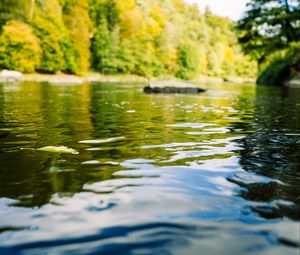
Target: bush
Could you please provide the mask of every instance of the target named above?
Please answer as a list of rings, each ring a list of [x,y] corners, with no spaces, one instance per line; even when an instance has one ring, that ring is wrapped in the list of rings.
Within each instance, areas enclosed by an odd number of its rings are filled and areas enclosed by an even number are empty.
[[[22,22],[15,20],[11,20],[6,23],[3,28],[3,32],[0,37],[0,67],[4,69],[9,69],[27,73],[34,72],[37,66],[39,65],[41,56],[41,50],[38,38],[34,35],[32,30],[30,26]]]
[[[268,85],[283,86],[285,83],[295,77],[299,76],[300,72],[300,54],[299,56],[300,48],[300,43],[291,45],[288,49],[271,55],[268,58],[262,66],[257,80],[257,84]]]

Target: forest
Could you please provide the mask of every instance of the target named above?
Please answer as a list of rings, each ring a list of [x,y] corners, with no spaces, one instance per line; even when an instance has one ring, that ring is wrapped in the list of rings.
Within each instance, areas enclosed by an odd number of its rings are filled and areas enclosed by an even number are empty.
[[[242,51],[235,28],[236,24],[227,18],[216,16],[208,9],[202,14],[197,5],[188,4],[181,0],[50,0],[0,0],[0,68],[10,69],[28,73],[36,72],[45,73],[56,73],[60,72],[81,75],[91,70],[107,74],[134,74],[149,77],[156,77],[168,75],[182,79],[191,79],[201,75],[220,77],[231,75],[250,77],[255,77],[257,70],[256,61],[245,55]]]

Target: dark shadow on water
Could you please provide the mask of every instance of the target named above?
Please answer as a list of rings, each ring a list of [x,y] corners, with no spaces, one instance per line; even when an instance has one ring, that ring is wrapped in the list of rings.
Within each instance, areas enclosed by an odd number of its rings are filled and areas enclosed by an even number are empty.
[[[163,223],[150,223],[128,227],[115,227],[103,229],[97,234],[70,239],[65,239],[28,243],[15,246],[11,248],[5,248],[0,246],[0,250],[1,254],[17,254],[28,253],[30,254],[49,253],[53,254],[62,252],[59,247],[63,247],[63,254],[87,254],[91,255],[96,254],[135,254],[135,252],[144,249],[153,252],[156,254],[173,254],[167,249],[178,246],[186,245],[188,241],[188,236],[197,234],[196,227],[181,224]],[[210,231],[215,231],[215,228],[211,227],[202,227],[203,237]],[[135,242],[136,238],[138,238],[139,242]]]
[[[247,128],[254,130],[254,133],[247,136],[242,142],[242,146],[240,163],[247,172],[270,178],[270,180],[257,180],[249,183],[249,178],[245,175],[244,179],[235,177],[229,178],[232,182],[239,184],[243,189],[239,192],[240,196],[248,200],[260,202],[265,202],[265,204],[253,207],[253,211],[265,218],[273,218],[288,217],[295,220],[300,220],[300,117],[300,89],[275,88],[271,88],[258,87],[257,90],[255,109],[253,116],[253,122],[249,123]]]

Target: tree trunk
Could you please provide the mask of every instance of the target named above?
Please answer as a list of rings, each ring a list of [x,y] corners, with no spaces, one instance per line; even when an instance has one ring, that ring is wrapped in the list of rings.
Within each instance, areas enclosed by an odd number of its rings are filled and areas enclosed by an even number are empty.
[[[33,20],[34,14],[35,4],[35,0],[31,0],[30,9],[29,14],[29,18],[30,24]]]
[[[291,24],[289,19],[290,19],[291,12],[290,10],[290,6],[288,0],[286,0],[284,1],[285,5],[286,17],[284,21],[285,31],[285,35],[289,43],[290,42],[295,41],[295,38],[293,32],[293,28]]]

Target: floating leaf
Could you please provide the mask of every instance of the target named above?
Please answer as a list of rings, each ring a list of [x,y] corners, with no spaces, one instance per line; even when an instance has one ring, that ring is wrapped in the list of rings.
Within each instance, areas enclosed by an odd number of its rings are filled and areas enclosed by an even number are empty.
[[[56,153],[64,153],[75,154],[79,154],[75,149],[69,148],[65,146],[46,146],[48,147],[43,147],[36,150],[42,151]]]
[[[94,139],[96,140],[84,140],[79,142],[79,143],[86,144],[99,144],[113,142],[121,140],[123,140],[126,138],[124,137],[115,137],[111,138],[98,140]]]
[[[91,161],[87,161],[80,163],[83,165],[98,165],[102,163],[98,160],[89,160]]]

